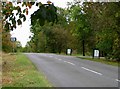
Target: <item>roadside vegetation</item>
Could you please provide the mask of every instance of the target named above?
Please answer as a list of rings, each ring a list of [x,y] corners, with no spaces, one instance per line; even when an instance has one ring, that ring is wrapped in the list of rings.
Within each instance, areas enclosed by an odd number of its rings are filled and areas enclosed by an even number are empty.
[[[30,30],[33,34],[34,35],[30,37],[31,39],[26,45],[26,46],[23,51],[26,52],[41,52],[46,53],[44,52],[53,53],[65,53],[68,48],[72,49],[74,54],[81,54],[84,56],[88,55],[92,55],[93,50],[96,49],[100,51],[100,55],[101,57],[105,57],[108,62],[108,60],[113,61],[120,61],[120,44],[119,46],[120,40],[120,27],[119,23],[120,17],[120,12],[119,5],[120,7],[120,2],[111,2],[107,3],[105,2],[101,3],[93,2],[95,3],[89,2],[84,2],[81,6],[79,2],[75,1],[71,3],[68,3],[68,8],[66,9],[61,8],[57,7],[57,14],[58,22],[53,24],[48,22],[45,22],[44,26],[40,26],[39,21],[37,22],[36,20],[36,24],[31,24],[31,28]]]
[[[47,80],[45,76],[43,76],[43,74],[37,71],[36,67],[33,65],[31,61],[29,61],[27,57],[23,54],[9,54],[3,53],[3,66],[2,81],[3,82],[2,85],[3,88],[8,87],[52,87],[52,86]]]

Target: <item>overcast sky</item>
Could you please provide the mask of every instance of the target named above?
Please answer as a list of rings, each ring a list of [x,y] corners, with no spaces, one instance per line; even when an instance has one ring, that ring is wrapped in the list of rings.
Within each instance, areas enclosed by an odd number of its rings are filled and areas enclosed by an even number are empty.
[[[18,26],[16,30],[15,28],[15,30],[11,32],[12,37],[16,37],[18,42],[19,40],[24,48],[25,46],[28,40],[29,41],[30,40],[29,37],[31,35],[30,28],[30,22],[31,24],[30,18],[30,14],[35,13],[33,12],[37,10],[37,7],[36,6],[32,6],[32,7],[29,12],[29,16],[28,14],[27,18],[25,22],[23,22],[22,26]],[[51,2],[53,2],[55,6],[62,7],[63,8],[67,7],[67,2],[70,2],[74,0],[51,0]],[[37,0],[43,3],[44,4],[49,0]]]

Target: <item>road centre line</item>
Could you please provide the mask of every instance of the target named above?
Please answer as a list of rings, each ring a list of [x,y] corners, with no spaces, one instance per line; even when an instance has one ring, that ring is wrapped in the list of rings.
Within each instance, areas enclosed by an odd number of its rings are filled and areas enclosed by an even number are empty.
[[[63,59],[59,59],[57,60],[61,60]]]
[[[94,73],[99,75],[103,75],[102,74],[93,70],[83,67],[80,67],[86,70]]]
[[[61,61],[63,59],[60,59],[56,57],[54,58]]]
[[[55,57],[55,59],[59,59],[57,58]]]
[[[48,57],[52,57],[54,56],[50,56]]]
[[[117,82],[120,82],[120,80],[116,79]]]
[[[63,61],[72,65],[76,65],[75,64],[67,61]]]

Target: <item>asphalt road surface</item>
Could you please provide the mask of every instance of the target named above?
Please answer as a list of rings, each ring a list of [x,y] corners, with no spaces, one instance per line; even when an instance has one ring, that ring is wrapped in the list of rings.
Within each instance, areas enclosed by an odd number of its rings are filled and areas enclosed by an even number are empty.
[[[87,60],[85,60],[71,56],[58,55],[54,54],[36,53],[25,53],[30,60],[34,63],[39,71],[42,72],[53,85],[55,87],[118,87],[118,84],[120,81],[118,78],[118,67],[116,67],[100,63]]]

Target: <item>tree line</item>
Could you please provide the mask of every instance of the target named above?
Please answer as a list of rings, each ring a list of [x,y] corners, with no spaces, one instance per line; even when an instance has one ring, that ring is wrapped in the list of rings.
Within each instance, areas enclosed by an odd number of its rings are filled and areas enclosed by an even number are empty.
[[[10,31],[12,31],[16,29],[18,25],[22,25],[23,22],[26,21],[26,17],[29,13],[29,9],[31,9],[33,5],[39,7],[38,13],[37,11],[33,14],[31,18],[35,19],[30,21],[32,22],[31,23],[36,21],[33,20],[38,19],[40,19],[39,22],[41,25],[42,26],[44,25],[44,21],[47,20],[50,22],[54,22],[56,18],[56,10],[54,9],[56,9],[54,5],[49,1],[48,0],[47,4],[42,4],[41,2],[37,2],[34,0],[30,1],[26,1],[26,0],[22,2],[18,0],[14,0],[16,1],[12,1],[0,2],[0,35],[2,39],[0,39],[1,43],[0,45],[2,49],[0,49],[1,51],[8,52],[12,52],[13,48],[13,45],[15,45],[15,50],[22,47],[16,47],[19,46],[20,42],[16,41],[18,42],[11,42],[11,36]],[[54,19],[52,19],[50,18],[54,16],[54,17],[55,17]],[[38,18],[38,15],[42,15],[40,16]],[[16,13],[13,12],[16,11]],[[37,17],[36,14],[36,13],[37,13]]]
[[[49,5],[45,5],[45,6],[40,3],[39,4],[40,9],[32,14],[31,17],[31,28],[30,30],[33,34],[33,36],[30,36],[31,40],[27,43],[25,49],[24,47],[23,51],[28,52],[44,52],[61,53],[65,53],[66,49],[70,48],[73,49],[73,53],[83,54],[83,56],[88,55],[92,55],[93,51],[93,49],[99,49],[100,51],[100,56],[105,56],[107,59],[112,60],[120,60],[120,22],[119,24],[120,18],[120,2],[84,2],[82,3],[80,2],[75,1],[71,3],[68,3],[68,8],[66,9],[61,8],[57,7],[54,7],[54,5],[49,3]],[[23,15],[19,15],[21,14],[20,8],[13,8],[18,10],[18,12],[19,16],[25,20],[25,18]],[[30,3],[23,3],[29,7]],[[7,11],[3,13],[9,15],[12,13],[7,13]],[[16,22],[19,24],[22,24],[20,20]],[[28,13],[26,9],[25,8],[26,14]],[[8,24],[11,25],[7,27],[13,26],[16,27],[13,25]],[[31,5],[35,4],[36,3],[31,3]],[[8,8],[11,4],[11,2],[9,6],[8,4]],[[13,19],[15,18],[11,19],[10,20],[15,20]],[[14,21],[13,22],[14,25]]]
[[[32,52],[46,52],[61,53],[61,52],[65,53],[67,48],[72,48],[74,53],[83,54],[83,56],[88,55],[92,55],[93,51],[93,49],[99,49],[100,51],[100,56],[104,56],[108,59],[113,60],[119,60],[120,56],[119,53],[120,55],[120,23],[119,25],[120,17],[120,2],[85,2],[81,4],[82,3],[76,2],[72,2],[74,3],[68,3],[69,7],[67,9],[57,8],[57,10],[58,22],[53,25],[51,25],[51,23],[46,22],[44,26],[40,26],[38,22],[31,27],[31,32],[34,34],[32,38],[31,36],[31,41],[27,43],[26,48],[27,51]]]

